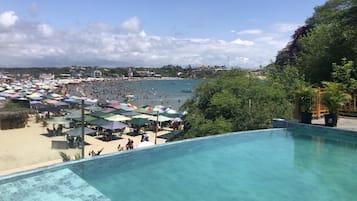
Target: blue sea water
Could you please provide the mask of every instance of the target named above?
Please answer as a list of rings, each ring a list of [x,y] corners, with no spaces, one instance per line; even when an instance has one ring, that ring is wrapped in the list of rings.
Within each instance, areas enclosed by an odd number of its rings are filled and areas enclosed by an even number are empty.
[[[199,83],[203,80],[142,80],[140,81],[127,82],[125,83],[128,93],[135,95],[136,99],[133,101],[138,105],[149,105],[153,106],[158,105],[162,105],[173,108],[173,109],[178,110],[181,105],[189,98],[194,94],[192,93],[195,87]]]

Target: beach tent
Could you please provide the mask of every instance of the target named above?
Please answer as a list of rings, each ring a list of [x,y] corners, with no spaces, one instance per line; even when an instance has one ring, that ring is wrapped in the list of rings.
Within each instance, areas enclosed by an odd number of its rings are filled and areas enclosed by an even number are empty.
[[[102,126],[106,124],[110,123],[110,121],[100,118],[87,122],[90,124],[96,126]]]
[[[65,132],[63,132],[69,135],[69,136],[76,137],[80,137],[82,133],[82,129],[80,126],[79,128],[75,128]],[[84,127],[84,134],[91,134],[96,133],[96,130],[91,129],[86,127]]]
[[[90,106],[84,107],[85,110],[92,111],[101,111],[102,109],[103,108],[96,106],[92,105]]]
[[[134,116],[138,115],[141,113],[134,111],[127,111],[129,112],[122,113],[122,115],[131,117]]]
[[[130,120],[129,119],[128,123],[133,124],[138,126],[142,126],[149,123],[150,121],[148,119],[144,118],[134,118]]]
[[[102,126],[100,127],[111,130],[122,129],[126,127],[128,127],[128,125],[121,122],[115,121],[110,121],[109,123]]]
[[[76,119],[81,118],[81,113],[79,112],[74,112],[72,113],[71,113],[65,116],[65,118],[70,119]]]
[[[106,120],[113,121],[122,121],[122,122],[130,120],[132,118],[126,117],[127,116],[116,114],[118,115],[115,115],[105,118]]]
[[[85,122],[89,122],[94,120],[98,118],[93,117],[89,115],[84,115],[84,120]],[[81,121],[81,117],[77,118],[74,118],[74,120],[79,121]]]
[[[161,122],[171,121],[173,119],[168,117],[161,115],[157,116],[152,116],[149,118],[148,119],[152,121],[156,121]]]
[[[148,119],[154,116],[151,115],[143,114],[138,114],[140,115],[136,115],[131,118],[141,118]]]
[[[65,124],[68,125],[71,121],[66,119],[62,117],[54,117],[48,120],[47,121],[48,124],[65,125]]]
[[[97,111],[90,113],[91,116],[98,117],[102,117],[106,115],[107,115],[109,114],[102,111]]]

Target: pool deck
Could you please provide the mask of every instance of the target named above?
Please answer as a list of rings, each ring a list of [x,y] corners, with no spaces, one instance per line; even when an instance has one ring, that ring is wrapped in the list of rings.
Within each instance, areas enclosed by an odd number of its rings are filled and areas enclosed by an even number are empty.
[[[336,129],[337,128],[347,130],[357,131],[357,118],[355,117],[351,117],[339,116]],[[318,119],[314,119],[312,120],[312,124],[317,125],[322,125],[322,127],[325,123],[324,122],[324,118],[320,118]]]

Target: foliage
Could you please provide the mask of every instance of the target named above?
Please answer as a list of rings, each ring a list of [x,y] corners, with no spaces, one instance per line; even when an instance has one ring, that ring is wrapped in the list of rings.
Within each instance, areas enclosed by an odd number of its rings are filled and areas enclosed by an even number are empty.
[[[322,96],[322,101],[324,105],[328,108],[330,113],[333,114],[337,114],[339,109],[340,109],[347,103],[351,100],[351,96],[343,91],[343,87],[341,83],[331,82],[325,82],[325,90]]]
[[[276,82],[264,81],[247,76],[246,72],[238,69],[219,74],[216,78],[208,80],[202,83],[196,88],[194,97],[187,102],[183,107],[190,112],[184,117],[184,121],[187,122],[185,128],[189,130],[182,137],[187,138],[217,134],[237,131],[258,129],[271,127],[271,120],[274,118],[291,118],[293,108],[287,97],[282,85]]]
[[[47,127],[48,126],[48,122],[44,119],[42,121],[42,127]]]
[[[310,86],[302,85],[297,88],[296,93],[297,99],[298,99],[301,112],[311,112],[311,107],[313,102],[313,98],[317,95],[317,91],[313,88]]]
[[[335,63],[332,64],[333,68],[333,69],[332,75],[333,81],[338,82],[342,84],[344,89],[348,91],[352,91],[356,89],[357,89],[357,80],[354,78],[352,77],[357,77],[357,70],[355,66],[354,68],[354,62],[352,61],[347,61],[346,57],[345,59],[344,57],[341,62],[341,65],[339,65]]]
[[[287,97],[290,102],[294,102],[295,100],[296,93],[296,89],[300,86],[304,84],[304,76],[303,76],[299,73],[298,69],[294,67],[289,65],[285,66],[281,66],[272,64],[265,68],[265,72],[270,82],[280,83],[280,84],[287,95]]]
[[[63,162],[70,161],[71,160],[70,156],[63,152],[59,152],[59,153],[62,158]]]
[[[76,161],[77,160],[80,160],[82,158],[80,153],[76,153],[74,157]]]
[[[304,76],[305,81],[314,84],[320,85],[324,81],[333,81],[333,63],[344,65],[343,63],[340,63],[342,58],[346,58],[347,61],[357,62],[357,0],[328,0],[326,3],[315,8],[314,14],[306,20],[306,25],[298,28],[292,37],[292,39],[285,48],[278,53],[275,64],[280,66],[291,65],[298,68],[300,74]],[[352,73],[350,78],[357,79],[357,75]]]

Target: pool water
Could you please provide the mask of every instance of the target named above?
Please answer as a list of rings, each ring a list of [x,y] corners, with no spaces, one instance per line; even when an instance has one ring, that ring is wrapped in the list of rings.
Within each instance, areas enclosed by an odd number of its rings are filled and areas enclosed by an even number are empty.
[[[302,130],[271,129],[238,133],[162,145],[152,148],[144,149],[107,156],[83,162],[66,165],[53,172],[56,176],[58,171],[69,170],[79,177],[86,184],[81,186],[89,186],[97,191],[95,195],[104,196],[111,200],[165,200],[190,201],[203,200],[207,201],[220,200],[256,200],[260,201],[271,200],[277,201],[296,200],[353,200],[357,198],[357,146],[352,142],[346,142],[330,140],[320,137],[305,135]],[[2,189],[12,181],[0,185],[0,194],[5,193]],[[60,186],[67,185],[60,180],[52,185]],[[46,200],[54,200],[50,198]]]

